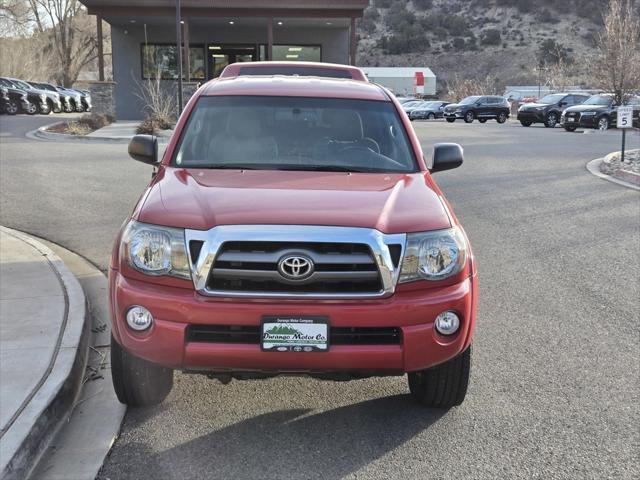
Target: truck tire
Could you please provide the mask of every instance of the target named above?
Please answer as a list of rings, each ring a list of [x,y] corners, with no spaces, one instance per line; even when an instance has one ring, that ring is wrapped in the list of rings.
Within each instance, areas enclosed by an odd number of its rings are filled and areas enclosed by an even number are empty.
[[[173,370],[152,363],[134,356],[122,348],[112,336],[111,341],[111,365],[113,386],[119,401],[131,407],[156,405],[162,402],[173,388]]]
[[[412,397],[423,405],[432,408],[450,408],[461,404],[465,398],[469,381],[471,362],[471,345],[466,350],[456,357],[444,363],[428,369],[409,373],[408,378],[409,387]]]
[[[464,119],[465,123],[472,123],[475,118],[475,114],[473,111],[469,111],[465,114]]]

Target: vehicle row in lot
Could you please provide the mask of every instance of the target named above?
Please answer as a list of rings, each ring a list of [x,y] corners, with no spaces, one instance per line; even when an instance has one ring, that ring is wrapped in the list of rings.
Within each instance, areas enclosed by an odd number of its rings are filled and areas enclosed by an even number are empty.
[[[518,110],[517,118],[523,126],[528,127],[535,123],[542,123],[547,127],[552,128],[556,126],[560,121],[562,113],[566,108],[584,103],[590,96],[583,94],[556,93],[547,95],[535,102],[531,103],[523,104]]]
[[[12,115],[22,112],[32,115],[38,113],[44,114],[66,112],[83,112],[91,110],[91,97],[88,91],[76,90],[41,82],[29,82],[18,79],[6,77],[0,77],[0,88],[2,88],[2,99],[0,103],[0,112]]]

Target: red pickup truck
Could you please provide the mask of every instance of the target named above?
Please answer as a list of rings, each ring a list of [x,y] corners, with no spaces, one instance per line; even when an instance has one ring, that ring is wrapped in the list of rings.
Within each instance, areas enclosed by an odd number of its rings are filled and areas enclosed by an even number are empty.
[[[109,296],[112,319],[112,377],[119,400],[131,406],[161,403],[173,386],[173,370],[196,372],[221,380],[263,378],[279,374],[303,375],[332,380],[408,374],[409,391],[419,402],[430,407],[449,408],[463,402],[469,381],[472,335],[476,316],[477,278],[475,261],[467,236],[431,175],[463,164],[462,148],[456,144],[434,144],[433,156],[426,160],[412,126],[396,99],[385,88],[359,79],[268,74],[230,75],[203,85],[189,101],[161,160],[155,136],[138,135],[128,144],[131,157],[154,166],[154,177],[115,241],[109,272]]]

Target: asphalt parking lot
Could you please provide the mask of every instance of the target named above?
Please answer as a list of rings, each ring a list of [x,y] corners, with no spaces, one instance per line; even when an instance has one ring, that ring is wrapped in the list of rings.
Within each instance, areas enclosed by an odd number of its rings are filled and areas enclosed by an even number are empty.
[[[433,142],[448,141],[463,144],[466,161],[462,168],[435,176],[468,233],[479,264],[480,296],[470,391],[463,406],[444,412],[420,408],[409,399],[405,377],[337,383],[290,377],[223,385],[200,376],[177,374],[173,392],[160,407],[128,410],[121,434],[103,468],[100,479],[277,478],[360,479],[407,478],[637,478],[640,406],[640,194],[592,176],[584,167],[588,161],[620,148],[620,132],[568,133],[560,128],[522,127],[513,121],[504,125],[434,121],[414,124],[427,154]],[[125,145],[53,143],[25,139],[23,133],[47,122],[47,117],[1,117],[0,122],[0,224],[38,235],[71,249],[106,270],[113,236],[150,179],[150,168],[127,158]],[[630,148],[640,148],[640,136],[637,131],[626,137]]]

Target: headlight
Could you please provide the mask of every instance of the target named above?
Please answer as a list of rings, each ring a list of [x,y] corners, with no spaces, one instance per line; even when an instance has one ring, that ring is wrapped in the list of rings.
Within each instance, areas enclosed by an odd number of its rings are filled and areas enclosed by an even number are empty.
[[[458,227],[448,229],[422,233],[412,233],[407,235],[407,242],[406,249],[402,264],[399,281],[401,283],[424,279],[433,281],[445,279],[459,273],[465,265],[466,257],[466,244],[462,233]]]
[[[122,237],[121,250],[124,254],[128,264],[133,268],[145,274],[158,276],[167,275],[190,280],[191,276],[188,260],[185,248],[184,230],[182,229],[145,224],[135,221],[131,221],[126,228]]]

